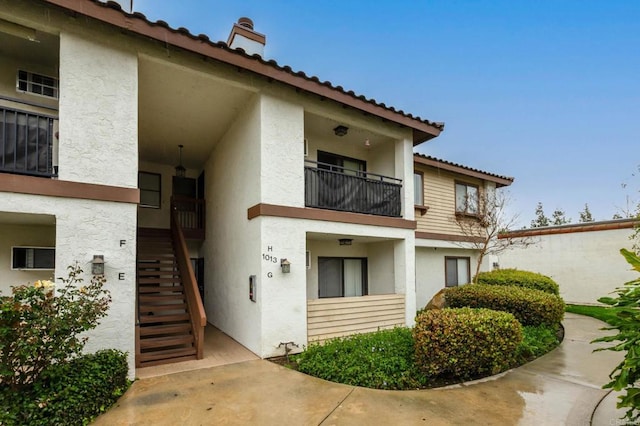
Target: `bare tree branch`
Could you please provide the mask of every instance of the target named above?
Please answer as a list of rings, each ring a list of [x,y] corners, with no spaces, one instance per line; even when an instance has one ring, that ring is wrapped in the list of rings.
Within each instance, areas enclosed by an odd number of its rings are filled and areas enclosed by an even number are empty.
[[[485,190],[479,195],[478,203],[480,207],[477,215],[456,214],[455,221],[468,242],[460,243],[459,246],[470,247],[478,251],[478,256],[475,274],[473,278],[475,284],[483,260],[486,256],[499,254],[510,248],[525,248],[538,242],[533,237],[506,237],[498,238],[498,236],[517,226],[519,214],[509,215],[506,209],[511,199],[507,191]]]

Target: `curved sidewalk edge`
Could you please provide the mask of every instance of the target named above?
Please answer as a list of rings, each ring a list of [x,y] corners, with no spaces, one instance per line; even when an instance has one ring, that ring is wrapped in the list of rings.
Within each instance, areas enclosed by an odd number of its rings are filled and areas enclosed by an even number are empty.
[[[589,317],[567,314],[565,320],[565,341],[552,352],[526,365],[486,379],[445,388],[409,391],[384,391],[337,384],[311,377],[264,360],[258,360],[137,380],[112,409],[97,419],[97,425],[151,424],[155,425],[242,424],[277,425],[287,424],[304,425],[352,425],[361,424],[394,425],[590,425],[593,415],[594,425],[615,425],[619,416],[603,411],[608,403],[608,392],[600,387],[609,381],[608,375],[621,359],[621,354],[609,351],[592,352],[597,346],[589,342],[605,333],[599,329],[605,324]]]

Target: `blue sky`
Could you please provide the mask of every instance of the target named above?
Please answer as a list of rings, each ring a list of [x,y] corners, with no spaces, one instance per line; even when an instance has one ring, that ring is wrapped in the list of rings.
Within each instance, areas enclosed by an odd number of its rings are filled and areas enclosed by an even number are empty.
[[[184,26],[194,33],[206,33],[211,39],[225,41],[234,22],[243,15],[253,19],[256,31],[267,35],[265,57],[419,116],[447,124],[441,136],[419,147],[420,152],[516,179],[510,189],[513,213],[520,213],[520,225],[529,226],[537,203],[542,201],[547,216],[560,207],[576,223],[586,202],[597,220],[610,219],[616,211],[626,209],[627,197],[633,204],[639,201],[640,178],[636,173],[640,164],[637,147],[640,141],[640,0],[562,0],[521,1],[505,0],[346,1],[184,0],[178,1],[134,0],[134,8],[152,20],[162,19],[174,27]]]

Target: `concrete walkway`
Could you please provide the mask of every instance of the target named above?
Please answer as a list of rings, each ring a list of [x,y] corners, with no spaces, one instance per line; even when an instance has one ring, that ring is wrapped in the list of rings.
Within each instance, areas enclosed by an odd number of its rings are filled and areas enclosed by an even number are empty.
[[[382,391],[337,384],[310,377],[263,360],[258,360],[138,380],[115,407],[96,420],[97,425],[321,425],[616,425],[621,414],[615,410],[615,402],[601,386],[608,381],[608,375],[621,359],[621,354],[608,351],[593,353],[594,345],[588,342],[604,333],[598,329],[605,324],[591,318],[567,314],[564,323],[566,331],[565,340],[559,348],[527,365],[487,379],[439,389],[412,391]]]

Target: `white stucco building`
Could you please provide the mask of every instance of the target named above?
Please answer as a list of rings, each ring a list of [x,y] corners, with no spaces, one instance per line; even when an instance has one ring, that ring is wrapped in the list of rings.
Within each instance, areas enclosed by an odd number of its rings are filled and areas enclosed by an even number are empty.
[[[114,300],[108,316],[93,333],[89,349],[113,347],[129,352],[132,375],[135,367],[201,357],[204,324],[212,324],[262,358],[283,354],[280,342],[296,342],[300,349],[311,341],[398,325],[412,325],[416,309],[445,284],[445,272],[454,259],[461,274],[470,251],[450,243],[465,240],[445,223],[447,215],[455,215],[457,185],[487,188],[508,185],[513,180],[419,155],[415,161],[437,172],[441,193],[431,199],[431,179],[415,180],[413,148],[439,135],[444,124],[418,118],[262,58],[265,39],[245,17],[234,25],[228,43],[216,43],[92,0],[0,0],[0,289],[6,295],[11,285],[66,275],[66,267],[78,261],[89,274],[94,255],[104,256],[106,282]]]

